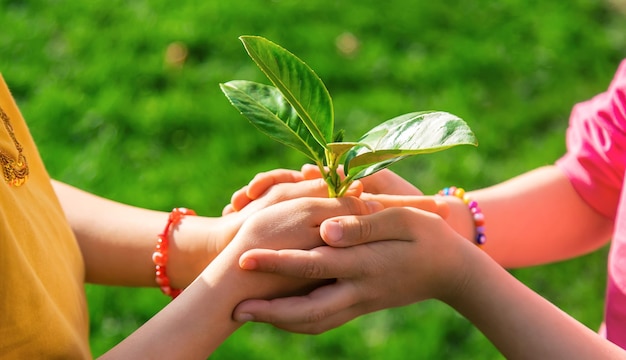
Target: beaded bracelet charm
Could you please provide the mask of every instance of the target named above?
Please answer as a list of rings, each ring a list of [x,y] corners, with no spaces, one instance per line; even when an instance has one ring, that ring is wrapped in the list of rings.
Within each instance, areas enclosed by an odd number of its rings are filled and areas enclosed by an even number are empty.
[[[485,220],[484,215],[481,210],[478,204],[475,200],[470,199],[463,188],[458,188],[453,186],[451,187],[447,187],[439,191],[437,195],[448,196],[454,196],[462,200],[468,207],[472,215],[476,232],[474,240],[479,247],[485,244],[486,240],[485,229]]]
[[[152,260],[155,265],[156,282],[164,294],[169,296],[173,299],[177,297],[182,291],[182,289],[171,288],[170,281],[166,271],[168,258],[169,237],[171,233],[185,215],[197,215],[193,210],[184,208],[174,208],[170,214],[166,225],[162,233],[158,235],[155,250],[152,255]]]

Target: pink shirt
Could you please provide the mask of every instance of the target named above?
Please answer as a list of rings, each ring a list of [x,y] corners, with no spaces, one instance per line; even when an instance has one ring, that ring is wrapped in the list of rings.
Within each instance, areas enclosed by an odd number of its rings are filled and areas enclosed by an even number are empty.
[[[585,102],[577,104],[573,109],[567,134],[567,143],[568,151],[556,164],[564,171],[581,197],[593,208],[604,216],[614,221],[615,225],[608,262],[608,279],[605,310],[605,334],[608,339],[626,349],[626,191],[622,191],[625,187],[626,149],[626,60],[623,60],[607,91]]]

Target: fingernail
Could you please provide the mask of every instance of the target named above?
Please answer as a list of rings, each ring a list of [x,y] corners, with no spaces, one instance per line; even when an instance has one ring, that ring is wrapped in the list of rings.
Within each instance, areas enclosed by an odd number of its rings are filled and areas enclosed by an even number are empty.
[[[253,270],[257,268],[258,267],[258,263],[255,259],[249,258],[245,258],[247,259],[243,259],[240,263],[240,268],[246,270]]]
[[[366,205],[371,213],[375,213],[384,209],[384,207],[380,202],[374,201],[365,201]]]
[[[328,242],[338,242],[342,239],[343,235],[343,225],[339,222],[333,221],[329,221],[325,223],[324,231],[326,236],[325,237]]]
[[[254,317],[252,314],[246,313],[241,313],[237,315],[236,314],[235,319],[236,321],[244,323],[245,322],[254,321]]]

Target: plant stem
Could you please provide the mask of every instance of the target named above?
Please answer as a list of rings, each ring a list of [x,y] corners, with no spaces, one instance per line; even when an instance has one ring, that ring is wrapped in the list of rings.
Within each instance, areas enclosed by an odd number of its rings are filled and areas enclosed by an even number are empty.
[[[328,149],[325,150],[326,162],[327,162],[329,171],[327,172],[321,171],[326,181],[329,186],[329,197],[333,198],[342,196],[339,193],[342,184],[341,183],[339,174],[337,173],[337,169],[339,164],[337,155]]]
[[[343,197],[353,181],[352,178],[352,176],[349,176],[345,178],[341,183],[337,193],[337,197]]]

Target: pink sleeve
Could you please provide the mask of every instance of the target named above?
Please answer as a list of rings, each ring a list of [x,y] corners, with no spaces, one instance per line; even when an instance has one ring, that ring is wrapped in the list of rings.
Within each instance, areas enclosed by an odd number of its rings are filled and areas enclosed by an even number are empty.
[[[593,208],[601,214],[611,219],[615,217],[623,183],[626,160],[626,59],[621,64],[608,90],[587,101],[576,105],[571,114],[569,127],[567,131],[567,153],[556,163],[566,174],[581,197]]]

